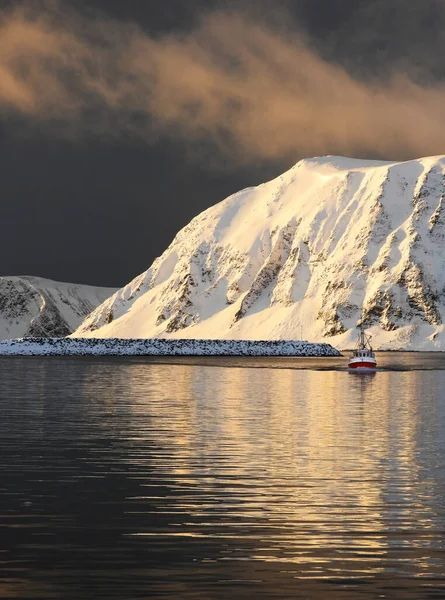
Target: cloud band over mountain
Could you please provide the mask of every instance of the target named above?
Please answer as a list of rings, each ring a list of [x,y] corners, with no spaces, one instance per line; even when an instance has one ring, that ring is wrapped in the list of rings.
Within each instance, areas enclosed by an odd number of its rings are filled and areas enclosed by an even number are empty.
[[[20,116],[20,121],[64,136],[137,136],[151,143],[161,135],[178,135],[191,142],[211,141],[235,161],[250,162],[267,159],[291,159],[302,156],[333,154],[390,157],[396,159],[444,153],[445,125],[444,113],[445,87],[440,81],[421,85],[398,68],[379,79],[366,80],[350,74],[340,65],[321,57],[306,36],[266,25],[264,20],[251,20],[244,14],[217,12],[207,15],[193,31],[151,37],[137,25],[116,21],[103,16],[96,18],[73,12],[66,7],[54,3],[38,10],[25,6],[0,13],[0,116]]]

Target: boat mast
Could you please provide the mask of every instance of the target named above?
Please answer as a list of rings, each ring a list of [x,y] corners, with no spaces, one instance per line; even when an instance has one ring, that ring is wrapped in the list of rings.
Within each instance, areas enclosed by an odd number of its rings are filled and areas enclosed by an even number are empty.
[[[361,322],[359,328],[360,334],[359,332],[358,345],[358,349],[365,349],[367,348],[372,351],[372,348],[370,343],[371,341],[371,336],[366,335],[364,327],[363,322]]]
[[[360,349],[364,349],[366,346],[366,338],[364,330],[363,323],[360,324],[359,344]]]

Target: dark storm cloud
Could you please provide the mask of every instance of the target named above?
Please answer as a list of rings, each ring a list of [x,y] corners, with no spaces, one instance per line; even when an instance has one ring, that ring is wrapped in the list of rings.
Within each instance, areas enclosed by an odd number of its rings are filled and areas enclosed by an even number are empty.
[[[335,34],[315,41],[295,29],[271,27],[263,17],[253,20],[244,13],[213,11],[190,31],[151,36],[136,25],[104,17],[92,19],[53,3],[51,10],[37,11],[24,6],[3,13],[0,26],[2,49],[0,57],[0,105],[3,111],[18,112],[45,127],[55,126],[67,135],[92,133],[107,136],[130,134],[152,141],[160,132],[198,142],[210,139],[235,160],[288,159],[295,156],[332,153],[400,158],[444,152],[445,126],[444,112],[445,86],[439,81],[431,82],[440,60],[430,56],[428,83],[417,76],[419,65],[428,58],[426,48],[418,47],[414,56],[393,51],[403,47],[403,36],[391,35],[391,20],[414,36],[410,19],[415,19],[419,28],[434,24],[436,33],[431,39],[437,53],[445,48],[442,31],[436,24],[444,22],[442,4],[427,1],[421,9],[413,3],[394,1],[391,7],[378,1],[361,5],[341,22]],[[382,78],[377,76],[372,64],[365,69],[358,61],[348,60],[344,39],[349,29],[349,48],[375,47],[376,65],[386,56]],[[343,59],[345,66],[327,59],[328,51]]]
[[[370,2],[359,2],[355,10],[346,12],[340,26],[332,29],[326,39],[331,42],[330,48],[336,52],[340,59],[357,70],[361,69],[374,76],[386,71],[409,72],[412,77],[419,81],[432,81],[443,76],[445,63],[443,58],[445,46],[445,3],[441,0],[374,0]]]
[[[26,8],[16,0],[0,1],[0,191],[3,231],[0,241],[0,274],[30,274],[100,285],[122,285],[144,270],[193,216],[241,188],[268,180],[307,154],[343,153],[388,158],[443,152],[442,84],[444,72],[444,1],[422,0],[162,0],[68,0],[58,6],[45,0],[29,0]]]

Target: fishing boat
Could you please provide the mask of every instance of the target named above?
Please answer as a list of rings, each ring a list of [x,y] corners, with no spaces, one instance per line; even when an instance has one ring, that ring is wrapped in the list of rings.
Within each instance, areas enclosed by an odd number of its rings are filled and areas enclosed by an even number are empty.
[[[366,334],[364,330],[363,323],[360,327],[359,335],[356,346],[350,355],[348,365],[349,369],[364,370],[376,369],[377,365],[375,354],[371,346],[371,336]]]

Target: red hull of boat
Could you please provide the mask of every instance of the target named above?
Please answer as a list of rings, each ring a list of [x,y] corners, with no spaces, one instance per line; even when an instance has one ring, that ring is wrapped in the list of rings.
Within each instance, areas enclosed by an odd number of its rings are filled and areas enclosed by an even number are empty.
[[[351,364],[347,365],[352,369],[362,368],[375,369],[376,367],[376,363],[362,361],[364,362],[355,362]]]

